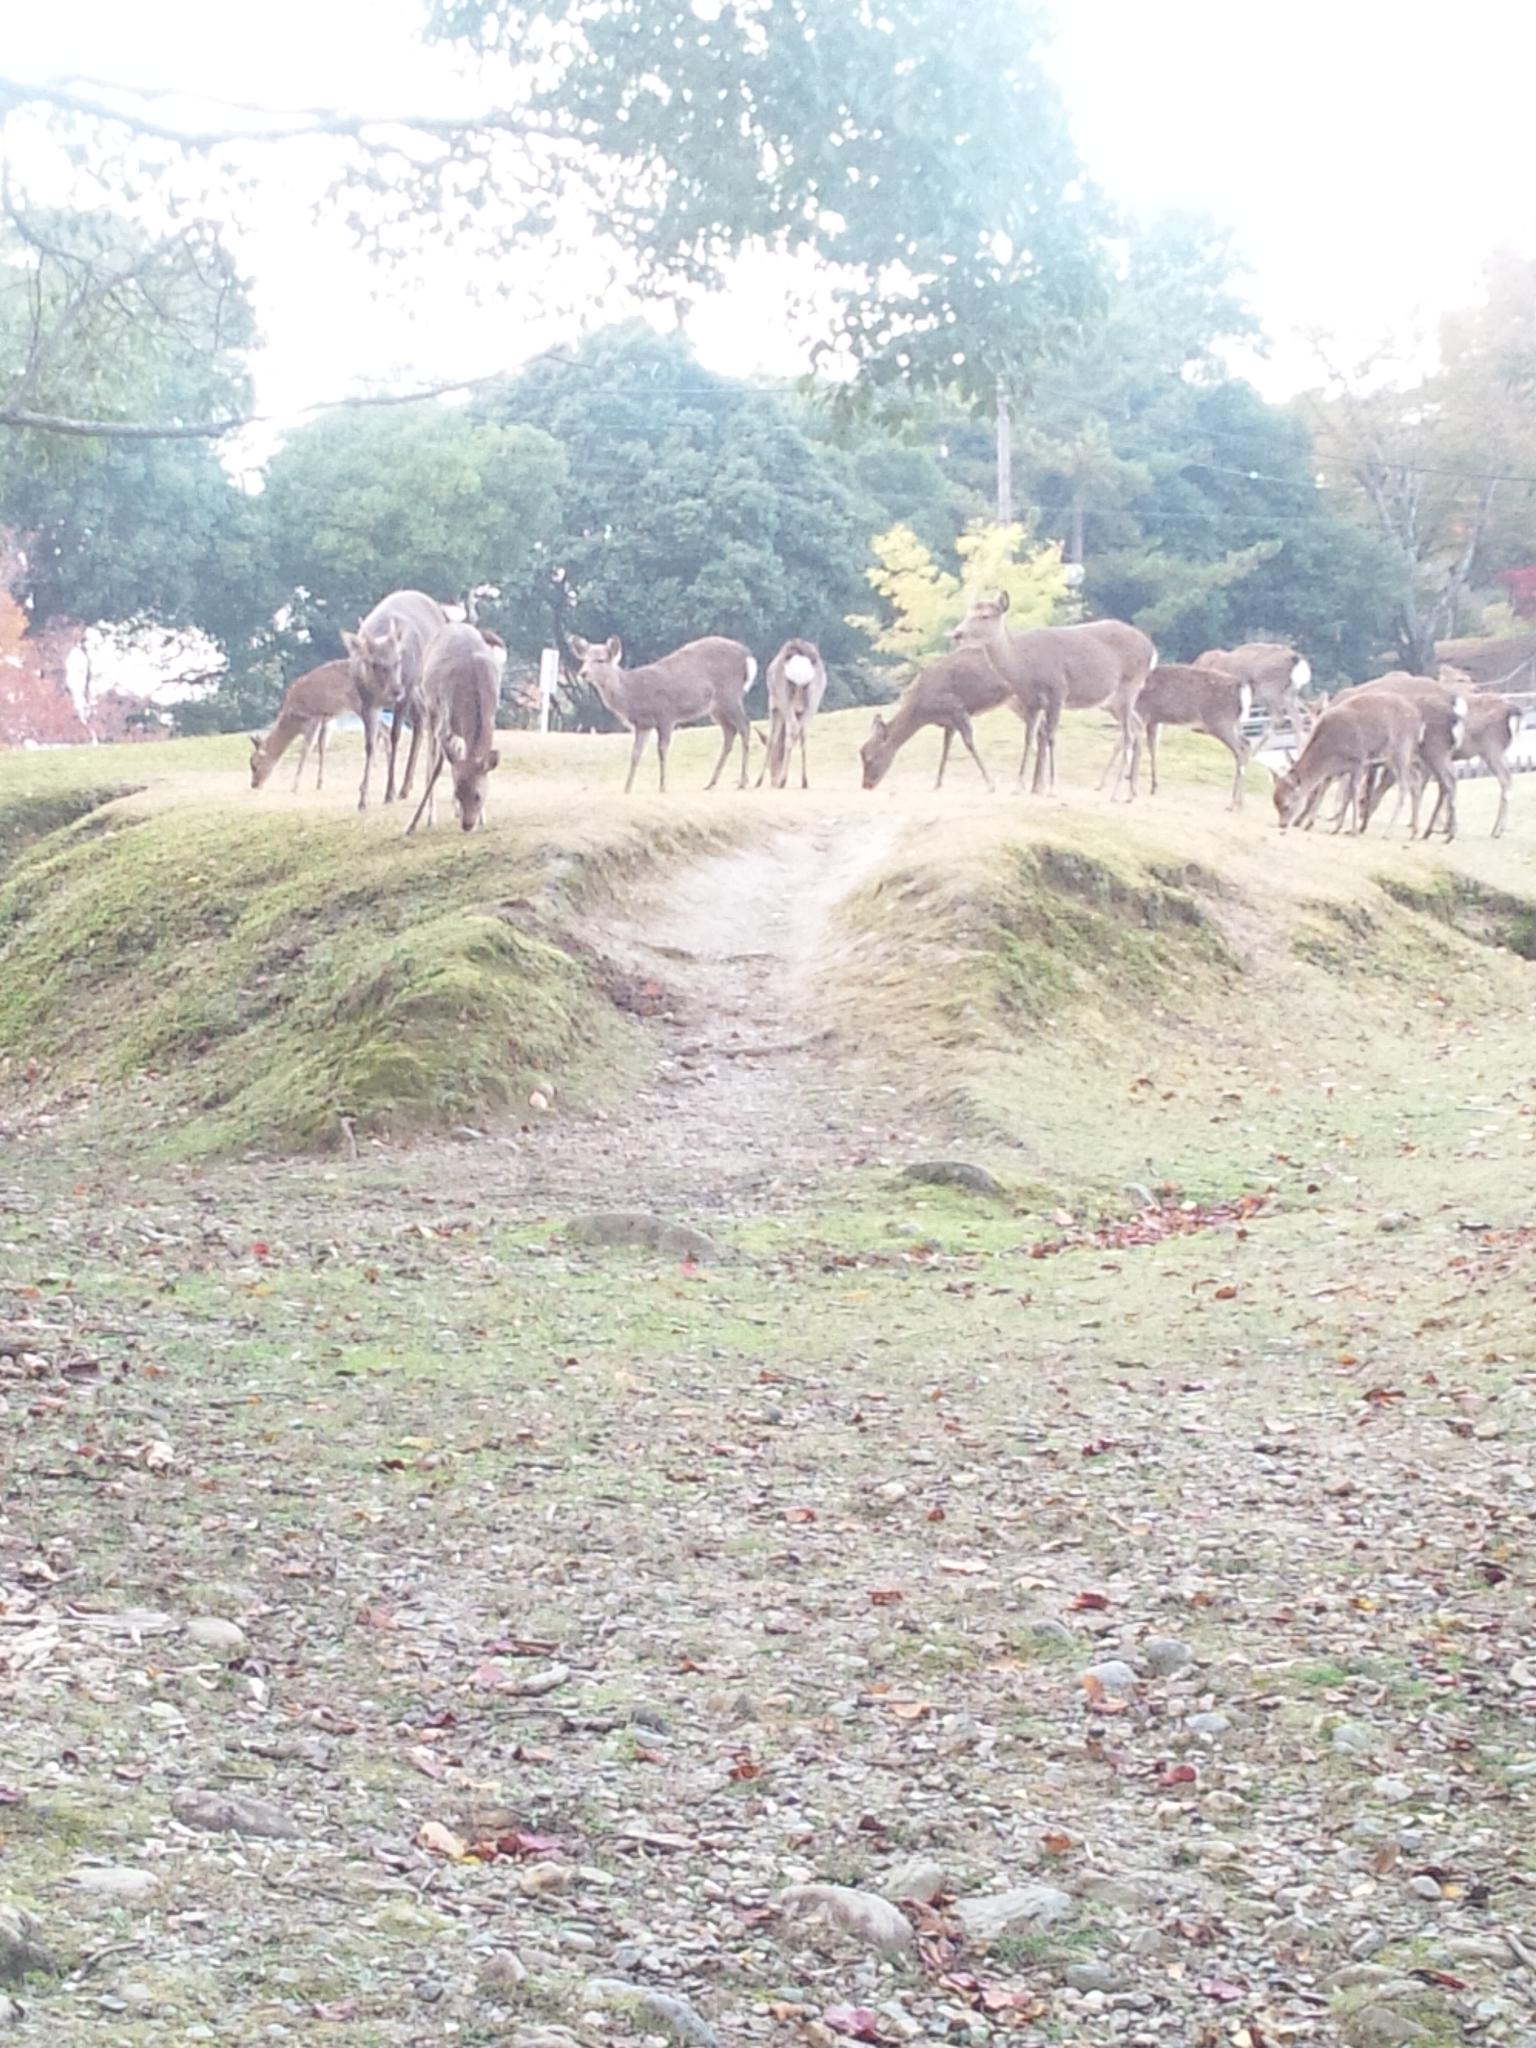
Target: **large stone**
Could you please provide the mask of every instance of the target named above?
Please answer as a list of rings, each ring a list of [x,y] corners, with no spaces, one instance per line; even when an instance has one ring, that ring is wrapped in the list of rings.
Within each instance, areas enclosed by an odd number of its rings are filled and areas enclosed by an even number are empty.
[[[173,1795],[171,1806],[176,1819],[186,1826],[208,1832],[233,1832],[253,1837],[276,1839],[294,1839],[303,1831],[288,1814],[271,1802],[252,1795],[186,1788]]]
[[[914,1856],[906,1860],[887,1873],[879,1887],[882,1897],[892,1901],[908,1899],[927,1904],[949,1888],[948,1876],[942,1864],[928,1858]]]
[[[1047,1884],[1033,1884],[1005,1892],[979,1895],[954,1901],[952,1912],[970,1941],[989,1942],[1012,1933],[1037,1931],[1065,1920],[1074,1912],[1074,1901],[1068,1893]]]
[[[188,1621],[185,1632],[187,1640],[197,1647],[224,1656],[238,1655],[246,1646],[246,1637],[239,1625],[221,1618],[210,1616],[197,1616]]]
[[[131,1904],[146,1901],[157,1888],[159,1880],[153,1872],[128,1866],[90,1864],[79,1867],[72,1874],[72,1881],[83,1890]]]
[[[995,1197],[1002,1197],[1006,1191],[1001,1181],[988,1170],[971,1162],[955,1160],[930,1160],[912,1163],[902,1170],[902,1179],[911,1183],[958,1188],[965,1191]]]
[[[1177,1639],[1156,1637],[1148,1640],[1142,1647],[1142,1656],[1148,1670],[1155,1676],[1167,1677],[1187,1668],[1194,1662],[1193,1654],[1185,1644]]]
[[[668,1257],[703,1262],[718,1261],[722,1256],[721,1246],[703,1233],[686,1226],[674,1224],[644,1211],[599,1211],[578,1215],[567,1224],[566,1235],[576,1242],[597,1248],[631,1248],[659,1253]]]
[[[10,1905],[0,1905],[0,1984],[19,1984],[28,1975],[35,1972],[54,1974],[57,1968],[54,1957],[41,1940],[38,1924],[33,1916],[23,1909]]]

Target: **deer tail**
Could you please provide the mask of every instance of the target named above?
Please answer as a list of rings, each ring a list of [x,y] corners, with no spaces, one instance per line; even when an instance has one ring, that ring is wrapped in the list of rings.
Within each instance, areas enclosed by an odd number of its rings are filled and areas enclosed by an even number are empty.
[[[1239,683],[1239,704],[1241,720],[1246,721],[1250,718],[1252,712],[1253,694],[1252,685],[1246,681]]]
[[[748,653],[746,657],[746,670],[745,681],[743,686],[744,694],[750,693],[758,673],[758,662],[752,654]]]

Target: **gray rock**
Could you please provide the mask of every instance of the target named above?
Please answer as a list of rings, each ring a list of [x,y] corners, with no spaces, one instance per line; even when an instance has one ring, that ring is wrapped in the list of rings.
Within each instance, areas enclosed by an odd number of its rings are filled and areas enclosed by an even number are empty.
[[[901,1177],[904,1181],[920,1184],[958,1188],[965,1191],[995,1197],[1002,1197],[1006,1191],[1002,1183],[990,1171],[971,1162],[952,1160],[916,1161],[903,1169]]]
[[[1431,2041],[1433,2037],[1428,2029],[1412,2018],[1389,2005],[1370,2003],[1343,2018],[1340,2029],[1350,2048],[1406,2048],[1406,2044]]]
[[[1402,1231],[1409,1226],[1411,1219],[1407,1213],[1399,1211],[1387,1211],[1380,1216],[1377,1223],[1378,1231],[1389,1234]]]
[[[1373,1780],[1372,1789],[1376,1795],[1389,1803],[1400,1804],[1413,1799],[1413,1788],[1407,1779],[1390,1775],[1382,1775]]]
[[[498,1950],[485,1958],[477,1973],[477,1987],[482,1996],[503,2002],[515,1999],[531,1974],[519,1955],[509,1950]]]
[[[1035,1884],[1000,1893],[984,1894],[956,1900],[951,1910],[969,1939],[984,1943],[1019,1930],[1033,1930],[1057,1924],[1070,1916],[1075,1909],[1071,1895],[1047,1884]]]
[[[927,1904],[950,1887],[945,1867],[933,1859],[915,1856],[899,1864],[886,1874],[879,1887],[881,1896],[892,1901],[908,1899]]]
[[[1088,1667],[1083,1677],[1097,1682],[1107,1694],[1118,1697],[1131,1697],[1136,1690],[1137,1676],[1131,1665],[1121,1659],[1107,1659]]]
[[[1219,1711],[1202,1711],[1187,1717],[1183,1726],[1191,1733],[1206,1739],[1214,1740],[1230,1732],[1233,1725],[1229,1716]]]
[[[1505,1773],[1506,1779],[1513,1784],[1525,1784],[1536,1780],[1536,1760],[1524,1760],[1507,1766]]]
[[[506,2048],[582,2048],[582,2043],[575,2033],[562,2026],[536,2024],[517,2028],[507,2040]]]
[[[1054,1618],[1039,1618],[1027,1623],[1027,1633],[1035,1642],[1054,1645],[1069,1645],[1076,1640],[1074,1633],[1068,1625]]]
[[[41,1940],[39,1925],[33,1915],[21,1908],[7,1904],[0,1906],[0,1984],[18,1984],[32,1972],[54,1974],[58,1968],[55,1959]]]
[[[0,2026],[19,2025],[25,2018],[25,2008],[8,1994],[0,1994]]]
[[[720,2048],[718,2036],[685,1998],[626,1980],[593,1978],[584,1987],[583,1996],[590,2005],[626,2012],[638,2019],[656,2024],[688,2048]]]
[[[83,1865],[71,1873],[72,1882],[83,1890],[131,1904],[145,1901],[156,1889],[160,1880],[154,1873],[128,1866],[103,1865]]]
[[[234,1832],[254,1837],[272,1839],[295,1839],[303,1832],[297,1823],[274,1803],[251,1795],[186,1788],[173,1795],[170,1805],[174,1816],[185,1826],[208,1832]]]
[[[598,1211],[576,1216],[566,1227],[566,1236],[577,1242],[599,1248],[634,1248],[660,1253],[672,1258],[689,1258],[701,1262],[718,1261],[723,1255],[721,1247],[708,1236],[687,1226],[673,1224],[645,1211]]]
[[[1443,1896],[1442,1887],[1436,1879],[1427,1875],[1420,1875],[1410,1879],[1409,1888],[1414,1895],[1427,1900],[1440,1900]]]
[[[1125,1989],[1128,1981],[1124,1973],[1104,1964],[1092,1962],[1071,1964],[1063,1973],[1063,1980],[1068,1987],[1081,1992],[1117,1993]]]
[[[1441,1955],[1447,1964],[1486,1963],[1503,1968],[1513,1968],[1516,1959],[1513,1952],[1505,1941],[1496,1936],[1486,1935],[1449,1936],[1441,1943],[1437,1952],[1437,1960]]]
[[[1366,1724],[1345,1721],[1334,1728],[1331,1739],[1333,1749],[1339,1754],[1359,1756],[1373,1756],[1383,1748],[1384,1740],[1380,1732]]]
[[[1142,1656],[1148,1670],[1155,1676],[1170,1676],[1192,1665],[1195,1660],[1187,1645],[1175,1638],[1150,1638],[1142,1647]]]
[[[197,1647],[225,1656],[233,1656],[244,1650],[247,1641],[244,1631],[235,1623],[213,1616],[198,1616],[188,1621],[185,1631],[186,1639]]]

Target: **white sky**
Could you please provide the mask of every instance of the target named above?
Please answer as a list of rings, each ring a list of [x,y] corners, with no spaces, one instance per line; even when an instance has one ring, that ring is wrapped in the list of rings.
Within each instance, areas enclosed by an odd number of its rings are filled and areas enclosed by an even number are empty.
[[[1362,351],[1390,332],[1402,338],[1474,295],[1483,257],[1501,243],[1536,253],[1536,174],[1528,105],[1536,66],[1536,10],[1525,0],[1464,0],[1451,12],[1375,0],[1058,0],[1061,34],[1053,59],[1089,170],[1119,203],[1145,213],[1169,206],[1200,207],[1231,227],[1250,266],[1249,293],[1275,345],[1258,379],[1276,396],[1309,380],[1309,357],[1298,331],[1321,326]],[[417,0],[135,0],[56,0],[52,6],[8,10],[3,69],[26,77],[75,70],[280,106],[298,103],[374,109],[452,103],[452,63],[414,42]],[[253,275],[266,346],[259,372],[259,402],[276,412],[380,380],[427,381],[510,366],[560,334],[538,320],[525,294],[472,302],[453,256],[395,278],[349,253],[340,227],[316,227],[296,201],[270,186],[261,194],[242,254]],[[804,367],[782,325],[782,280],[768,264],[746,269],[728,294],[694,314],[689,327],[704,359],[721,370],[790,372]]]

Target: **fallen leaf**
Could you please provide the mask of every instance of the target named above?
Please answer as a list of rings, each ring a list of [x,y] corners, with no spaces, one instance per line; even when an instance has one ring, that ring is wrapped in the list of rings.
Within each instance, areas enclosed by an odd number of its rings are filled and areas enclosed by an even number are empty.
[[[880,2016],[872,2009],[847,2005],[828,2007],[821,2016],[823,2023],[835,2033],[856,2041],[881,2045],[892,2037],[881,2028]]]
[[[1075,1595],[1069,1603],[1069,1611],[1094,1611],[1106,1609],[1110,1603],[1109,1598],[1105,1593],[1094,1591],[1081,1591]]]
[[[1203,1995],[1223,2003],[1230,2003],[1240,2001],[1245,1996],[1245,1987],[1230,1981],[1217,1978],[1209,1978],[1200,1981],[1198,1988]]]

